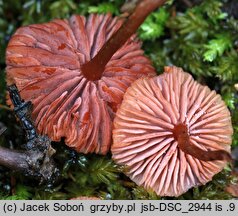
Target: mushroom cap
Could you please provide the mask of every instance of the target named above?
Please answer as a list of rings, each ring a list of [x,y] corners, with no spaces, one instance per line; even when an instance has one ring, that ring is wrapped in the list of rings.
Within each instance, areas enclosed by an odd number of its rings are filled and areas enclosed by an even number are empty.
[[[179,146],[177,138],[178,134],[174,133],[174,129],[182,124],[188,128],[189,145],[194,146],[205,152],[216,151],[222,151],[230,152],[231,138],[233,132],[230,114],[220,95],[195,81],[191,75],[176,67],[166,67],[164,73],[156,77],[139,79],[132,84],[125,93],[123,101],[116,114],[114,121],[112,152],[112,157],[117,163],[126,167],[126,174],[136,183],[143,186],[147,189],[151,189],[161,196],[178,196],[184,193],[189,189],[195,186],[202,185],[211,180],[214,175],[222,170],[227,163],[223,160],[216,160],[208,161],[200,160],[193,156],[184,152]]]
[[[63,20],[57,19],[47,23],[31,25],[19,28],[13,36],[8,44],[6,56],[7,70],[7,84],[16,84],[23,99],[32,102],[33,106],[32,116],[39,133],[46,134],[54,141],[60,141],[61,137],[65,139],[65,143],[79,152],[106,154],[110,148],[111,140],[112,120],[119,104],[121,103],[124,93],[129,85],[139,77],[156,74],[151,64],[150,60],[144,56],[141,47],[141,43],[133,36],[116,52],[107,64],[100,80],[94,81],[89,81],[82,75],[81,66],[92,59],[109,38],[118,30],[123,21],[116,18],[112,18],[110,14],[104,15],[91,14],[88,18],[74,14],[69,20]]]

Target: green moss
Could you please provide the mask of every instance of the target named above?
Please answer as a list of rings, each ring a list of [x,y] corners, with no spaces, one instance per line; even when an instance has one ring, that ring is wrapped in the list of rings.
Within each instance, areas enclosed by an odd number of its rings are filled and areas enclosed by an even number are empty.
[[[152,13],[148,16],[144,22],[140,27],[138,31],[139,36],[142,40],[146,40],[155,41],[156,38],[157,40],[160,36],[164,35],[164,32],[165,24],[169,17],[169,15],[168,11],[164,8],[160,8],[159,10]]]

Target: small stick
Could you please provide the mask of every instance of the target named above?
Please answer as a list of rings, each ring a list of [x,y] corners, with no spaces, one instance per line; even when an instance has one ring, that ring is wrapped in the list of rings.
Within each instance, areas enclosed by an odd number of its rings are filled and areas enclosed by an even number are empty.
[[[13,170],[17,170],[25,172],[25,171],[29,169],[29,167],[27,161],[27,154],[25,153],[14,150],[13,150],[6,148],[0,146],[0,164],[4,166]]]
[[[22,126],[26,133],[27,140],[30,141],[36,138],[37,136],[37,134],[33,124],[30,117],[31,107],[32,106],[30,102],[26,102],[23,100],[22,100],[20,96],[17,87],[14,85],[12,85],[7,87],[8,91],[9,91],[10,97],[14,106],[14,111],[16,116],[20,121]],[[32,147],[33,146],[29,147],[32,148]]]
[[[51,142],[49,138],[45,136],[38,135],[32,122],[30,116],[31,107],[31,103],[22,100],[16,86],[12,85],[7,87],[14,107],[14,111],[16,116],[19,120],[22,126],[26,133],[27,142],[25,151],[13,150],[4,147],[0,147],[0,164],[12,170],[20,172],[27,176],[31,176],[37,178],[39,178],[41,182],[46,181],[55,181],[59,175],[59,171],[56,167],[52,157],[55,151],[51,146]]]

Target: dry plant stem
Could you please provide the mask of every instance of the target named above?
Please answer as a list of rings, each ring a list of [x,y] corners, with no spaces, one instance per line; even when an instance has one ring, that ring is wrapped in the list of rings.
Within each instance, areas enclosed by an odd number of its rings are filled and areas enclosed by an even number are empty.
[[[14,106],[14,111],[17,118],[19,119],[23,129],[25,130],[26,134],[27,141],[29,141],[34,140],[37,136],[37,134],[30,116],[31,112],[31,104],[30,102],[26,102],[23,100],[21,98],[17,88],[15,85],[10,85],[12,86],[8,86],[8,89],[10,97]],[[30,146],[29,149],[31,149],[35,146]],[[32,143],[33,144],[36,142],[33,142]],[[31,143],[32,142],[29,142],[27,143]]]
[[[38,149],[23,151],[12,150],[4,147],[0,147],[0,165],[1,165],[10,169],[21,173],[27,176],[31,176],[37,178],[42,182],[47,181],[55,181],[59,174],[57,169],[51,156],[56,152],[50,145],[50,140],[46,137],[39,137],[34,140],[34,142],[40,145],[44,145],[45,149]]]
[[[0,147],[0,165],[4,166],[8,168],[22,173],[25,175],[36,177],[43,181],[48,180],[54,181],[58,174],[58,171],[52,158],[52,156],[56,151],[51,147],[51,143],[50,139],[46,136],[41,136],[37,134],[34,126],[31,120],[30,115],[31,107],[30,103],[23,100],[21,98],[17,88],[14,84],[10,86],[8,86],[8,89],[10,97],[14,106],[14,111],[22,126],[26,133],[27,142],[26,147],[26,151],[21,151],[13,150],[2,147]]]
[[[82,66],[82,72],[85,77],[89,80],[95,81],[101,78],[103,72],[106,65],[116,51],[133,35],[146,18],[152,11],[161,6],[167,1],[165,0],[141,0],[138,4],[132,13],[120,28],[104,45],[93,59]]]
[[[1,147],[0,148],[0,165],[2,165],[12,170],[16,170],[25,172],[25,171],[29,169],[29,166],[26,159],[27,159],[27,155],[25,153],[16,151],[15,150],[11,150],[7,148]]]

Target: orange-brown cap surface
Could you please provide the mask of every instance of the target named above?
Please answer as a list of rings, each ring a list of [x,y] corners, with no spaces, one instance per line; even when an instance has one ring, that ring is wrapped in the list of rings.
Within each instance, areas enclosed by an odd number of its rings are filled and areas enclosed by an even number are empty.
[[[87,17],[74,15],[68,20],[54,20],[48,23],[29,25],[18,29],[9,42],[6,55],[7,71],[7,84],[15,83],[19,89],[22,99],[33,102],[33,118],[39,132],[43,134],[47,134],[53,141],[58,141],[62,138],[65,138],[65,143],[79,152],[105,154],[109,150],[111,141],[111,123],[118,106],[121,102],[124,93],[129,85],[134,81],[140,77],[148,75],[154,75],[155,71],[141,49],[141,43],[133,36],[115,53],[107,64],[100,80],[90,81],[84,77],[81,70],[81,66],[93,58],[104,44],[121,25],[122,21],[109,15],[98,15],[94,14]]]
[[[136,81],[130,86],[126,92],[122,103],[116,114],[114,121],[112,153],[115,161],[120,164],[126,166],[127,175],[136,183],[143,186],[148,189],[153,189],[159,196],[178,196],[182,194],[192,187],[204,184],[211,180],[214,175],[222,170],[226,164],[229,157],[231,138],[233,132],[230,114],[220,95],[195,81],[189,74],[176,67],[166,67],[165,71],[162,75],[151,78],[142,78]]]

